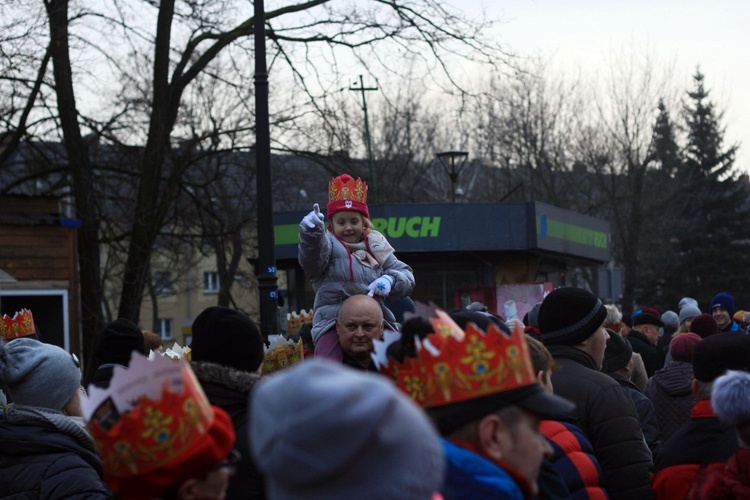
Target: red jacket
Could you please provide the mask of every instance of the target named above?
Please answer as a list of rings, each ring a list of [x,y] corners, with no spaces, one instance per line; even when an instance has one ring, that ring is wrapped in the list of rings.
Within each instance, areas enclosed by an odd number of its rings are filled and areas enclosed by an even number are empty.
[[[691,422],[685,425],[663,444],[655,468],[656,472],[652,480],[652,489],[657,500],[681,500],[686,497],[691,483],[699,471],[723,470],[728,459],[737,450],[737,440],[734,428],[721,424],[714,414],[709,400],[697,401],[691,412]]]
[[[727,462],[723,469],[717,469],[701,471],[696,477],[691,486],[688,495],[688,500],[720,499],[733,498],[750,498],[750,450],[741,447]]]

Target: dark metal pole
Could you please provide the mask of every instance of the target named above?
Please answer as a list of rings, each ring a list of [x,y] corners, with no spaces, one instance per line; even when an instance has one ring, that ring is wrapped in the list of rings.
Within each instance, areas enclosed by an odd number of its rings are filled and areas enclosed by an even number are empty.
[[[277,316],[278,299],[272,198],[271,194],[272,180],[270,162],[270,144],[268,90],[268,77],[266,59],[264,0],[254,0],[255,73],[254,77],[256,117],[256,176],[257,198],[258,270],[260,308],[261,332],[264,337],[278,333]]]

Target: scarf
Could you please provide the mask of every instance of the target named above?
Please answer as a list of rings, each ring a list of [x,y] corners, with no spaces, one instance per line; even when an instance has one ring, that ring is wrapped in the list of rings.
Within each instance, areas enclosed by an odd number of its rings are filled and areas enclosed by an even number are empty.
[[[62,433],[66,434],[74,438],[87,449],[98,455],[94,442],[85,424],[83,418],[66,416],[61,412],[45,408],[13,404],[9,404],[6,409],[7,421],[16,424],[35,422],[52,426]]]
[[[348,249],[352,256],[365,266],[373,269],[377,269],[382,266],[387,258],[394,253],[394,250],[385,237],[377,231],[373,230],[368,230],[362,241],[355,243],[347,243],[340,240]]]

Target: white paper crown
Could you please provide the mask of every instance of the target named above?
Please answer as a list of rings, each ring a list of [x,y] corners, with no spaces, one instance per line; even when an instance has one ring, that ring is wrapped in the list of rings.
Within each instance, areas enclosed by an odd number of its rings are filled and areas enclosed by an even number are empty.
[[[156,356],[151,360],[135,352],[131,353],[130,365],[126,367],[115,365],[109,387],[105,389],[91,385],[88,390],[88,395],[82,395],[81,404],[84,420],[91,421],[97,411],[106,401],[106,406],[113,405],[118,415],[122,415],[132,410],[143,397],[153,400],[161,399],[163,389],[176,394],[183,393],[187,377],[194,377],[188,361],[180,358],[176,362],[164,356]]]

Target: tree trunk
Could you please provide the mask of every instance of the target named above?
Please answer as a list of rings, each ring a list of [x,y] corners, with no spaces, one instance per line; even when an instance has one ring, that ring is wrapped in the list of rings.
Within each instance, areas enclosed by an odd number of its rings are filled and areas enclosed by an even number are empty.
[[[100,262],[98,239],[99,220],[94,194],[92,168],[87,146],[81,134],[78,118],[72,79],[68,40],[68,0],[47,0],[45,4],[49,19],[51,56],[53,63],[58,110],[72,183],[72,189],[75,200],[76,216],[82,223],[77,232],[77,239],[79,263],[82,337],[82,353],[84,357],[84,363],[90,363],[95,336],[104,326],[101,303],[103,299],[102,285],[99,274]]]
[[[153,96],[148,136],[141,164],[141,174],[135,208],[133,227],[123,279],[118,316],[138,323],[143,292],[146,281],[148,268],[153,246],[163,224],[176,184],[162,181],[166,158],[170,145],[170,135],[176,120],[179,103],[179,93],[171,87],[168,80],[170,43],[172,19],[174,14],[174,0],[161,1],[157,25],[157,33],[155,46]]]

